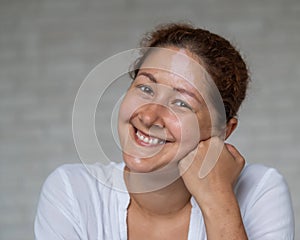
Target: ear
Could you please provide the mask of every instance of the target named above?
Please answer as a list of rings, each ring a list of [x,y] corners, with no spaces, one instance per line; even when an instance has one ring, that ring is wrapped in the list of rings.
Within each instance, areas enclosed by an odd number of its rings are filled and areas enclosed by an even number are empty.
[[[237,118],[234,118],[234,117],[230,119],[227,123],[226,129],[226,133],[225,140],[229,137],[236,128],[238,124],[238,122]]]

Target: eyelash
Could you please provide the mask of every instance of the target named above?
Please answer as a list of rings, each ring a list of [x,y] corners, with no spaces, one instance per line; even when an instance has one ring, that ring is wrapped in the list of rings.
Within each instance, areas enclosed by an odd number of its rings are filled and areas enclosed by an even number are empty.
[[[192,107],[188,104],[185,102],[181,100],[178,99],[174,101],[174,104],[180,107],[188,108],[189,109],[193,111]],[[180,104],[177,104],[178,103]]]
[[[147,86],[148,85],[144,85],[140,84],[142,85],[137,85],[137,88],[141,90],[144,93],[148,94],[152,96],[154,95],[154,93],[151,87]],[[175,99],[177,100],[174,100],[173,104],[175,104],[175,105],[180,107],[189,109],[189,110],[193,111],[192,107],[190,105],[183,101],[179,99]]]
[[[150,94],[152,97],[154,94],[154,93],[151,87],[150,87],[146,85],[138,85],[137,88],[138,88],[143,92],[147,94]]]

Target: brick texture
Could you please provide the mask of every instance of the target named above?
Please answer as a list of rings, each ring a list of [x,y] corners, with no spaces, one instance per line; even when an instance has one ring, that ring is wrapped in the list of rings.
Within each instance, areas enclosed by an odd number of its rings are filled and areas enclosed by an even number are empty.
[[[209,1],[189,0],[185,1],[173,0],[155,1],[137,0],[41,0],[0,0],[0,205],[0,240],[28,240],[33,238],[33,222],[41,186],[48,174],[61,164],[67,163],[80,162],[72,137],[72,109],[77,90],[90,70],[101,61],[123,50],[137,47],[140,36],[158,23],[181,20],[191,20],[194,24],[216,32],[231,40],[241,51],[249,65],[253,77],[247,99],[242,106],[240,113],[240,125],[229,141],[237,146],[248,162],[259,162],[276,168],[285,176],[291,191],[295,212],[297,233],[300,226],[300,192],[299,188],[300,176],[299,164],[300,148],[300,114],[299,110],[300,94],[300,0],[271,0],[261,1],[215,0]],[[117,98],[116,91],[122,89],[118,84],[114,90],[108,90],[101,102],[96,117],[98,136],[109,136],[111,129],[103,126],[110,123],[111,109]],[[120,155],[113,150],[114,146],[104,137],[99,137],[101,144],[110,157],[118,159]]]

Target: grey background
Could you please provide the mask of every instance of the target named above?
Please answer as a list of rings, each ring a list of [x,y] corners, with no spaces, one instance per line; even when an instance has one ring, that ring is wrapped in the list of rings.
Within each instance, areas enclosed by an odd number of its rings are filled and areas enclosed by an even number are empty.
[[[237,146],[248,162],[258,162],[277,168],[285,177],[290,187],[294,206],[296,221],[296,233],[299,228],[300,208],[299,171],[300,140],[300,116],[298,104],[300,100],[300,0],[258,0],[250,1],[228,0],[212,0],[208,1],[190,0],[185,1],[173,0],[155,1],[143,0],[112,0],[108,1],[94,0],[0,0],[0,239],[33,239],[33,223],[40,190],[43,182],[49,173],[61,164],[80,162],[73,143],[71,121],[73,102],[80,84],[92,68],[104,59],[124,50],[137,47],[140,36],[158,23],[179,20],[190,20],[199,26],[206,28],[230,39],[241,51],[249,65],[252,75],[252,83],[248,96],[240,112],[240,125],[229,141]],[[110,130],[98,121],[99,134],[105,135]],[[103,108],[103,114],[111,111],[112,104],[107,103]]]

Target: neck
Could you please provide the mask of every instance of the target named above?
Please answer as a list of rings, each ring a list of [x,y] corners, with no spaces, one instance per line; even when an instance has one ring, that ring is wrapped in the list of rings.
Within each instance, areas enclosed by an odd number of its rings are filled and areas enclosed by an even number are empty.
[[[124,178],[131,197],[131,201],[130,205],[136,207],[136,208],[149,216],[165,216],[169,217],[190,208],[190,199],[191,195],[187,189],[181,177],[178,175],[175,181],[172,181],[172,183],[159,189],[150,191],[141,191],[141,185],[149,186],[149,175],[144,180],[142,176],[133,176],[128,172],[125,171]],[[159,179],[156,174],[153,180],[156,184]],[[137,189],[140,191],[133,191]],[[176,174],[179,174],[178,171]]]

